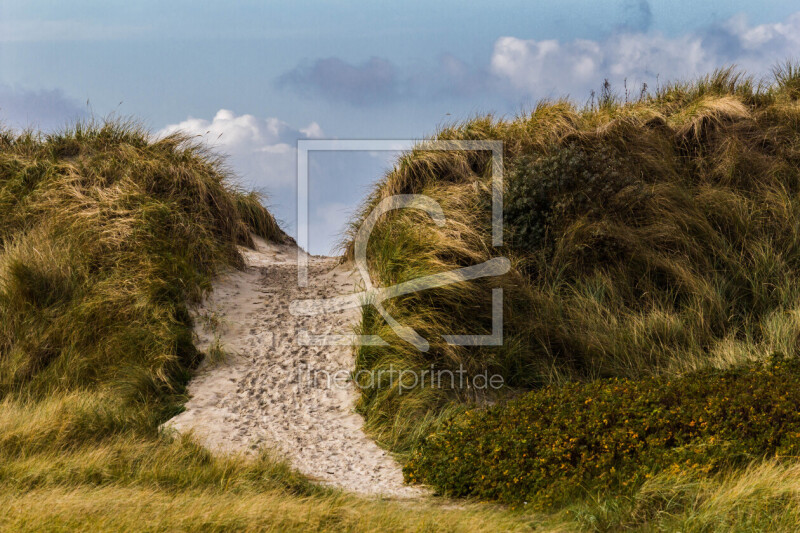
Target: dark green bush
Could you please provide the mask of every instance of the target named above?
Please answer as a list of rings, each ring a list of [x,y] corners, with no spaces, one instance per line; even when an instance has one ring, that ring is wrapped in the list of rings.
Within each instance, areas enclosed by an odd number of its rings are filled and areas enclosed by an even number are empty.
[[[403,470],[407,481],[428,483],[449,496],[470,496],[516,504],[527,502],[536,507],[550,507],[593,492],[633,490],[658,472],[691,470],[704,476],[766,456],[798,456],[800,449],[800,360],[775,358],[769,363],[722,370],[704,370],[671,380],[649,378],[638,380],[610,379],[548,387],[490,409],[469,411],[452,419],[441,430],[425,438]]]
[[[559,229],[569,219],[579,215],[590,215],[604,208],[607,201],[625,187],[636,183],[630,174],[625,172],[624,158],[607,145],[585,148],[574,143],[550,148],[551,153],[542,157],[524,156],[513,162],[509,178],[508,194],[505,200],[505,218],[514,247],[530,251],[552,246]]]

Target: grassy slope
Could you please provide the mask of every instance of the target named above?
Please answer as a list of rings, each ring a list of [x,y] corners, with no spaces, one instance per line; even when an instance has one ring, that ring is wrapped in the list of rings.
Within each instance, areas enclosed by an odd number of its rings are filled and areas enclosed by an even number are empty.
[[[406,154],[376,188],[353,225],[353,232],[375,204],[393,194],[424,193],[441,203],[449,222],[438,228],[424,214],[408,210],[387,215],[372,235],[368,254],[373,279],[387,285],[504,255],[512,259],[514,270],[501,280],[480,281],[409,295],[389,302],[386,309],[402,323],[414,327],[433,343],[430,352],[422,353],[397,338],[375,312],[365,311],[361,330],[391,340],[390,348],[361,347],[357,357],[358,370],[452,368],[462,365],[471,373],[500,373],[514,391],[535,389],[543,385],[610,377],[674,376],[709,366],[721,368],[765,359],[774,354],[796,356],[800,334],[800,114],[800,69],[790,64],[778,69],[772,83],[759,84],[729,69],[691,83],[673,84],[633,102],[622,102],[606,92],[592,108],[578,108],[566,100],[541,104],[530,114],[508,122],[484,116],[438,132],[436,139],[499,139],[505,141],[506,209],[506,245],[502,251],[490,247],[489,156],[485,153],[433,152],[419,149]],[[403,390],[387,382],[363,391],[360,407],[375,438],[396,451],[407,454],[439,423],[481,396],[474,391],[430,389]],[[438,337],[439,332],[486,333],[491,287],[505,287],[505,344],[498,348],[460,348],[445,345]]]
[[[277,242],[286,238],[256,196],[235,190],[219,161],[179,135],[156,141],[134,126],[111,123],[81,125],[55,136],[0,134],[0,500],[3,506],[0,528],[16,530],[98,529],[103,530],[259,530],[263,529],[368,530],[375,528],[425,530],[440,524],[451,530],[493,529],[495,523],[513,529],[525,526],[519,519],[485,507],[450,512],[424,505],[413,519],[402,505],[367,501],[315,486],[266,453],[257,459],[216,458],[186,438],[175,440],[158,432],[159,424],[181,409],[183,385],[201,356],[194,351],[187,306],[209,288],[212,277],[222,269],[242,264],[235,245],[250,245],[252,232]]]
[[[415,504],[370,502],[315,486],[266,454],[255,460],[214,458],[187,439],[172,440],[158,433],[158,424],[179,409],[183,384],[200,356],[192,350],[187,305],[208,288],[213,273],[239,262],[234,243],[247,244],[250,230],[275,240],[283,237],[256,198],[233,191],[217,161],[178,137],[156,142],[134,128],[110,124],[83,127],[49,138],[3,133],[0,149],[0,498],[6,510],[0,527],[23,529],[87,527],[168,529],[467,530],[525,529],[530,523],[557,529],[689,529],[793,527],[800,498],[795,465],[769,462],[715,479],[657,475],[628,498],[589,497],[546,517],[468,504],[461,509]],[[776,85],[759,90],[726,72],[694,84],[667,88],[652,98],[626,105],[605,98],[598,109],[580,110],[565,102],[540,105],[531,115],[508,123],[485,117],[441,132],[439,138],[499,138],[505,140],[511,202],[508,255],[514,260],[514,272],[504,280],[473,284],[468,299],[460,286],[392,301],[390,312],[421,331],[478,332],[488,324],[482,314],[492,282],[506,287],[506,347],[493,350],[454,349],[436,343],[424,357],[396,340],[388,350],[363,349],[358,355],[358,369],[451,367],[461,363],[472,372],[499,371],[516,389],[597,377],[674,374],[709,365],[724,366],[777,353],[794,356],[798,329],[795,308],[798,131],[800,120],[798,72],[786,72]],[[496,254],[488,245],[487,154],[440,154],[418,151],[406,157],[376,190],[371,204],[391,193],[424,192],[441,201],[450,220],[445,228],[431,228],[420,214],[401,213],[379,226],[370,244],[373,276],[385,284],[483,260]],[[379,388],[365,392],[361,406],[376,437],[399,451],[408,451],[442,419],[477,397],[457,391],[404,391]],[[575,203],[566,184],[536,178],[566,174],[576,179],[622,177],[621,186],[591,195],[595,203]],[[392,338],[384,324],[367,312],[361,328]],[[601,258],[582,254],[600,249]]]

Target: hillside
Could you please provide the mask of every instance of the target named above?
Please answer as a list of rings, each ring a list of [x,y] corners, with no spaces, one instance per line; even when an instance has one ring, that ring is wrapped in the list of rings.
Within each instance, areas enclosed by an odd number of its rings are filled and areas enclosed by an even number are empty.
[[[501,140],[504,144],[504,247],[492,248],[490,153],[426,151],[424,143],[405,155],[380,182],[353,223],[347,253],[352,256],[356,230],[380,201],[395,194],[424,194],[440,203],[448,221],[437,227],[423,211],[408,209],[387,214],[372,233],[367,252],[372,279],[385,286],[506,256],[514,266],[507,275],[413,293],[385,302],[387,313],[432,343],[427,353],[398,338],[376,311],[364,311],[360,332],[390,339],[390,347],[362,346],[357,354],[357,371],[464,369],[466,378],[486,373],[502,375],[506,387],[496,392],[455,387],[407,387],[385,381],[363,388],[359,406],[375,439],[407,457],[406,479],[431,483],[444,494],[492,499],[552,511],[579,506],[615,494],[616,515],[590,518],[615,530],[628,520],[642,493],[655,484],[665,499],[693,498],[660,477],[682,472],[699,485],[734,475],[767,458],[797,456],[799,424],[795,406],[800,293],[800,70],[791,63],[775,70],[775,79],[759,83],[729,68],[696,81],[671,84],[627,101],[606,85],[596,99],[582,108],[566,100],[540,103],[533,111],[510,121],[483,116],[439,130],[434,140]],[[451,346],[440,333],[489,334],[492,288],[504,288],[504,343],[498,347]],[[677,515],[695,512],[688,502],[669,511]],[[775,516],[796,516],[780,505]],[[791,460],[768,468],[795,468]],[[469,408],[500,402],[490,410]]]
[[[342,259],[313,257],[310,288],[287,288],[295,280],[294,246],[256,195],[240,190],[220,157],[183,135],[157,138],[132,123],[81,123],[55,134],[0,132],[0,503],[0,530],[473,531],[766,530],[794,531],[800,519],[800,386],[800,68],[789,62],[760,84],[731,68],[633,97],[616,95],[608,85],[585,107],[565,100],[543,102],[515,119],[480,117],[440,129],[433,140],[502,140],[504,153],[504,244],[491,245],[491,154],[484,151],[431,151],[423,143],[404,154],[379,182],[351,222]],[[430,342],[427,352],[400,338],[373,305],[337,318],[291,313],[293,299],[351,298],[356,233],[380,201],[398,194],[424,194],[439,203],[447,221],[439,226],[419,209],[395,210],[380,217],[367,244],[368,274],[377,288],[507,257],[509,273],[406,293],[383,302],[386,313]],[[351,366],[367,440],[349,404],[353,387],[334,391],[292,383],[294,366],[313,357],[312,367],[325,372]],[[386,344],[297,349],[297,329],[347,328],[354,318],[359,334],[380,336]],[[503,288],[503,345],[451,346],[441,334],[490,334],[493,290]],[[209,323],[236,319],[224,341],[238,353],[226,355],[219,338],[201,342],[196,311],[216,300],[225,317],[205,316]],[[502,377],[503,387],[494,389],[417,382],[430,370]],[[202,390],[203,380],[239,401],[230,420],[204,408],[220,390]],[[408,501],[380,498],[366,482],[420,495]],[[232,367],[201,366],[218,358]]]
[[[422,503],[413,518],[398,504],[358,498],[311,483],[265,449],[250,457],[213,455],[188,436],[177,438],[159,430],[160,425],[183,408],[185,384],[203,356],[194,348],[190,309],[212,286],[212,277],[243,264],[240,246],[252,246],[252,233],[277,244],[287,239],[255,195],[239,192],[218,158],[179,134],[158,140],[134,125],[111,122],[79,125],[54,135],[4,132],[0,136],[0,499],[3,505],[0,529],[19,531],[66,530],[248,531],[313,529],[317,531],[426,529],[444,520],[451,530],[523,528],[522,522],[490,509],[469,507],[457,512]]]

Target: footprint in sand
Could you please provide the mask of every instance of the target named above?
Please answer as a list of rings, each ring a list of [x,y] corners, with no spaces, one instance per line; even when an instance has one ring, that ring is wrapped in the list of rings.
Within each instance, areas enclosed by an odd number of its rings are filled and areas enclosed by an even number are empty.
[[[315,334],[331,332],[349,333],[359,317],[359,310],[309,317],[294,317],[287,311],[293,299],[326,298],[353,292],[355,279],[352,270],[340,264],[338,258],[309,256],[307,289],[297,287],[296,247],[286,245],[275,245],[256,238],[256,250],[242,250],[247,266],[245,270],[230,273],[217,280],[213,291],[197,311],[199,316],[217,317],[217,335],[228,356],[223,363],[205,362],[189,385],[190,398],[185,411],[164,425],[180,432],[191,431],[207,448],[220,452],[254,452],[262,443],[284,454],[297,470],[320,482],[359,493],[416,499],[426,493],[422,488],[404,485],[400,466],[362,432],[362,417],[352,411],[357,392],[348,380],[344,388],[332,389],[304,376],[353,370],[352,349],[347,346],[302,346],[297,342],[296,331],[306,330]],[[216,340],[212,331],[198,319],[198,349],[207,349]]]

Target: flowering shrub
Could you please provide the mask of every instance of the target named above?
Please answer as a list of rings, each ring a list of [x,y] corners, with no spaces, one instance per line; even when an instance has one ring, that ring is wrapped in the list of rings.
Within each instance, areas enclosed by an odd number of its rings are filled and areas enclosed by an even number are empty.
[[[723,370],[704,370],[668,381],[652,377],[640,380],[610,379],[548,387],[486,410],[471,410],[451,420],[443,429],[425,438],[403,469],[407,482],[426,482],[445,494],[495,500],[513,504],[527,503],[544,509],[590,492],[633,489],[658,472],[690,470],[703,475],[766,456],[796,456],[800,454],[800,360],[775,358],[769,363]]]

